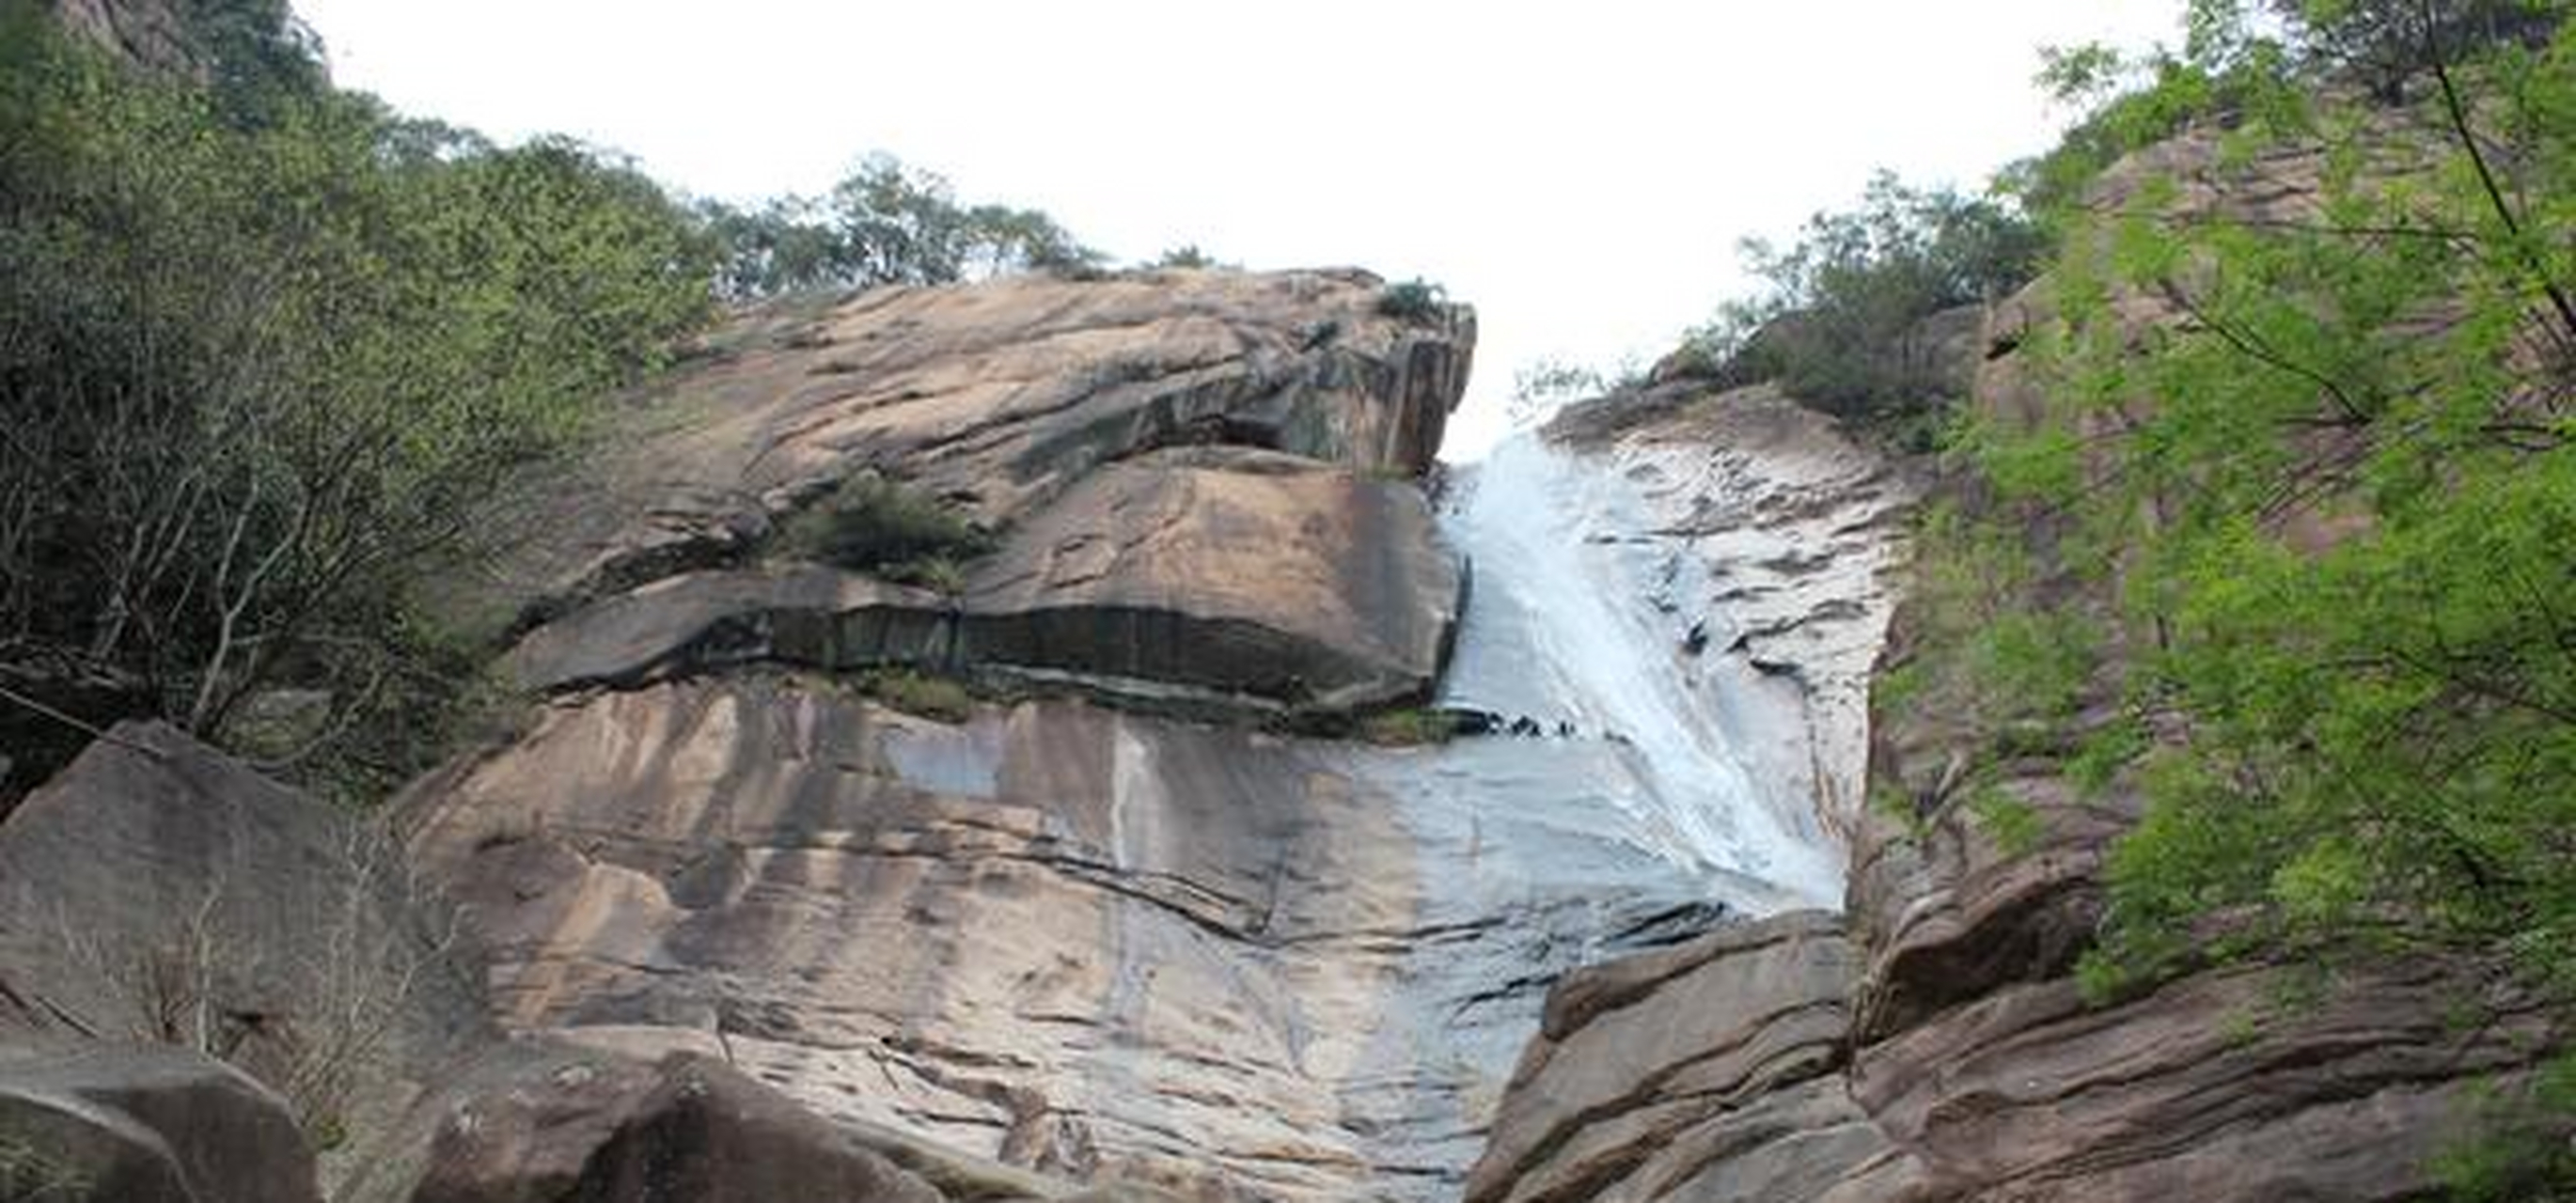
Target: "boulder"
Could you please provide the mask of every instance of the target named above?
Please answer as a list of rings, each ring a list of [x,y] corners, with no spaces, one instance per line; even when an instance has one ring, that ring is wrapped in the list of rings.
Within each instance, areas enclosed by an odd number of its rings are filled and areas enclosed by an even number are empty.
[[[1578,971],[1550,993],[1544,1026],[1514,1075],[1466,1194],[1471,1203],[1651,1199],[1889,1198],[1917,1186],[1920,1174],[1847,1095],[1840,1075],[1848,1037],[1848,998],[1858,970],[1854,951],[1834,916],[1810,910],[1727,928],[1675,947]]]
[[[1348,710],[1427,698],[1449,651],[1463,600],[1463,573],[1442,544],[1419,489],[1278,453],[1213,447],[1163,450],[1097,471],[1016,531],[1001,551],[978,565],[968,585],[964,658],[973,665],[1273,700],[1291,707]]]
[[[0,1198],[62,1203],[319,1203],[314,1158],[284,1100],[249,1077],[211,1058],[164,1045],[18,1040],[0,1045]]]
[[[622,1203],[653,1199],[683,1199],[698,1203],[759,1203],[794,1198],[873,1203],[943,1203],[948,1196],[817,1117],[716,1061],[683,1052],[652,1066],[599,1057],[568,1059],[540,1073],[522,1073],[510,1085],[450,1102],[409,1203]]]

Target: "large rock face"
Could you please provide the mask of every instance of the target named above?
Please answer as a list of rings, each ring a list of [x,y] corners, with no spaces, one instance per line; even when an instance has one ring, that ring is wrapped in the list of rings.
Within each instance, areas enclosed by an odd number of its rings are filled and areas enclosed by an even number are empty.
[[[495,1002],[507,1024],[621,1049],[718,1051],[826,1114],[891,1124],[984,1154],[1087,1175],[1106,1167],[1281,1193],[1319,1190],[1369,1167],[1366,1134],[1343,1127],[1343,1094],[1395,1067],[1379,1034],[1396,958],[1351,954],[1408,929],[1417,883],[1387,801],[1273,738],[1115,715],[1072,701],[983,710],[962,726],[908,718],[813,681],[750,677],[610,694],[555,708],[514,748],[433,784],[420,809],[422,847],[493,943]]]
[[[1391,1176],[1417,1194],[1460,1172],[1523,1014],[1468,1067],[1422,1035],[1494,974],[1417,979],[1445,910],[1437,864],[1359,748],[1265,733],[1430,700],[1459,623],[1467,569],[1439,533],[1420,484],[1469,361],[1474,323],[1465,309],[1388,316],[1372,276],[1182,272],[1081,283],[1038,279],[864,294],[844,303],[759,313],[719,338],[708,362],[651,399],[585,478],[547,483],[507,582],[456,590],[453,605],[520,622],[509,674],[545,700],[525,733],[421,782],[401,806],[418,862],[453,891],[490,958],[492,1012],[506,1027],[624,1053],[721,1056],[825,1116],[1082,1178],[1163,1181],[1208,1197],[1341,1197]],[[797,559],[775,532],[848,480],[886,476],[990,530],[992,547],[937,593]],[[1522,893],[1461,919],[1454,961],[1490,967],[1562,963],[1574,954],[1496,914]],[[921,717],[858,690],[864,672],[891,667],[973,683],[986,700]],[[1572,914],[1583,932],[1673,902],[1662,897]]]
[[[456,605],[499,622],[539,616],[687,568],[729,564],[765,538],[775,517],[861,472],[885,472],[998,528],[1032,514],[1100,466],[1164,446],[1213,442],[1267,448],[1365,473],[1427,470],[1472,361],[1473,315],[1458,306],[1408,321],[1379,314],[1380,282],[1362,272],[1245,273],[1174,271],[1083,283],[1028,276],[969,287],[873,289],[839,304],[783,303],[741,322],[710,344],[704,363],[638,402],[631,419],[575,481],[548,482],[528,519],[537,536],[488,580],[457,589]]]

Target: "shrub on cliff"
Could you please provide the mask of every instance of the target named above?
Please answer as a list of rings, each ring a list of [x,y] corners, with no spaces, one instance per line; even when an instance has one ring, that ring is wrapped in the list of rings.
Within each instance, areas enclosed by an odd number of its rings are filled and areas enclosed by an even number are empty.
[[[1732,384],[1777,379],[1791,394],[1846,417],[1879,416],[1924,404],[1946,391],[1936,357],[1913,336],[1921,322],[1944,309],[1998,297],[2030,279],[2048,246],[2039,229],[2010,200],[1907,186],[1890,173],[1874,177],[1856,208],[1815,213],[1786,249],[1757,238],[1744,241],[1740,252],[1763,285],[1755,295],[1725,304],[1714,321],[1693,334],[1683,353],[1715,367],[1717,377]]]
[[[961,564],[991,550],[991,538],[935,500],[876,476],[850,481],[788,521],[778,540],[786,553],[945,592],[956,592],[963,584]]]

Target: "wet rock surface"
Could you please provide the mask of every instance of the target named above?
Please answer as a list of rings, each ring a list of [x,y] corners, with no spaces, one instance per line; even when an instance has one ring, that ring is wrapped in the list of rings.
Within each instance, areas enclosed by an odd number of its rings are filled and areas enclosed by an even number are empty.
[[[1720,694],[1705,677],[1668,691],[1651,683],[1687,661],[1743,662],[1743,649],[1685,648],[1686,624],[1719,615],[1711,596],[1665,602],[1668,524],[1704,508],[1700,494],[1725,473],[1677,446],[1660,460],[1693,471],[1640,494],[1645,459],[1580,461],[1571,449],[1476,473],[1437,517],[1414,480],[1454,391],[1467,321],[1388,319],[1361,276],[1201,277],[1165,280],[1167,313],[1095,329],[1133,285],[1011,284],[983,298],[863,298],[788,341],[875,348],[828,375],[850,396],[923,390],[921,419],[813,400],[836,441],[781,448],[819,479],[901,445],[908,485],[998,520],[993,550],[943,595],[792,560],[703,570],[646,555],[563,575],[508,661],[520,682],[549,696],[528,730],[419,784],[401,805],[417,861],[452,889],[489,957],[493,1014],[516,1032],[634,1056],[717,1055],[822,1115],[1077,1179],[1157,1182],[1206,1198],[1454,1197],[1551,981],[1577,966],[1839,892],[1838,857],[1792,780],[1769,781],[1701,731]],[[1396,749],[1268,733],[1280,713],[1342,714],[1363,727],[1390,703],[1511,714],[1529,734]],[[986,700],[925,719],[864,694],[854,671],[905,664],[978,682]],[[1226,373],[1116,371],[1225,329],[1286,393],[1242,392]],[[1096,385],[1030,408],[986,378],[1043,370]],[[774,414],[730,365],[713,369],[711,400]],[[1746,721],[1805,740],[1806,717],[1762,710],[1798,685],[1746,704]],[[978,405],[971,439],[904,443]],[[1034,448],[1053,449],[1036,475],[993,474]],[[688,446],[744,428],[730,418],[678,436]],[[793,509],[804,487],[779,476],[768,500]],[[984,474],[980,491],[941,483],[960,464]],[[1513,507],[1559,501],[1571,509],[1536,523]],[[667,487],[656,521],[697,504]]]

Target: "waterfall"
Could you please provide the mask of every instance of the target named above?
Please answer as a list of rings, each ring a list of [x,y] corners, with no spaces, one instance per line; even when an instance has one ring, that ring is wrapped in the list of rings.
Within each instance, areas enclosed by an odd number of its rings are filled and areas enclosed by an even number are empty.
[[[1684,600],[1704,592],[1704,566],[1670,551],[1655,516],[1614,462],[1582,460],[1530,434],[1503,443],[1484,461],[1461,473],[1444,507],[1444,530],[1473,568],[1471,601],[1441,700],[1445,706],[1494,714],[1529,731],[1549,769],[1497,803],[1543,808],[1570,832],[1625,842],[1676,867],[1718,880],[1723,899],[1740,910],[1765,911],[1788,905],[1838,906],[1842,887],[1840,852],[1787,812],[1813,803],[1764,793],[1749,759],[1727,745],[1720,689],[1699,671],[1710,638],[1709,621]],[[1494,753],[1488,740],[1469,743],[1454,753],[1466,759],[1530,759]]]

